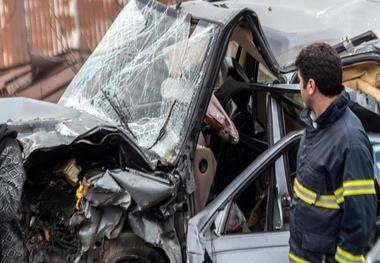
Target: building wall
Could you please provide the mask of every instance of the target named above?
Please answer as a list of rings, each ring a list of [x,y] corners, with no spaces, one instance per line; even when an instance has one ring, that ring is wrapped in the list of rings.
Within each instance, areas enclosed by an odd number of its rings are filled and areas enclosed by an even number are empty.
[[[50,57],[54,57],[68,52],[72,50],[87,52],[92,52],[95,48],[120,11],[127,4],[128,0],[0,0],[0,70],[29,63],[31,62],[30,53]],[[168,4],[172,4],[173,0],[160,0],[161,3]]]
[[[27,63],[29,60],[29,56],[27,50],[27,33],[25,23],[25,14],[23,6],[23,0],[14,0],[12,1],[0,0],[0,70],[5,68]]]

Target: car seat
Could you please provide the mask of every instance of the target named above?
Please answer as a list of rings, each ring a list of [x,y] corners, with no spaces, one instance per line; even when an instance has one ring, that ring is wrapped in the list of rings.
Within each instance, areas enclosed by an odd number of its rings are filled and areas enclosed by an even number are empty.
[[[217,163],[213,153],[210,148],[206,147],[205,139],[203,133],[201,132],[198,139],[197,147],[193,164],[194,178],[197,188],[193,194],[194,214],[198,213],[200,211],[205,207],[212,184],[214,179],[216,168]]]

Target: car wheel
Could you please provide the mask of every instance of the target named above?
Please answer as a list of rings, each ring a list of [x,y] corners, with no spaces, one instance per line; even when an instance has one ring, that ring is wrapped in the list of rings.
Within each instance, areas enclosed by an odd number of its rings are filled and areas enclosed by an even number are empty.
[[[138,237],[132,233],[128,232],[129,233],[123,233],[116,239],[107,240],[104,245],[105,250],[103,256],[102,262],[113,263],[165,263],[169,262],[163,252],[149,244],[148,244]]]

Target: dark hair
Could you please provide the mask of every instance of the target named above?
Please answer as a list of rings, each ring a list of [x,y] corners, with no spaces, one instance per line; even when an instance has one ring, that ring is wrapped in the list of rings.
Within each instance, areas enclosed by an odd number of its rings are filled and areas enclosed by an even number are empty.
[[[313,79],[315,81],[316,85],[321,93],[326,96],[331,97],[335,95],[339,95],[343,89],[342,82],[342,66],[340,56],[335,49],[326,43],[314,43],[302,49],[297,58],[295,63],[299,71],[301,76],[305,82],[305,86],[309,79]]]

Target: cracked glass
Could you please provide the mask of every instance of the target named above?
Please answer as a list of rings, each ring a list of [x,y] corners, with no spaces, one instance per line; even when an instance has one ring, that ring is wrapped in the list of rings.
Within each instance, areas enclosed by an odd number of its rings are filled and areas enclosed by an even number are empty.
[[[177,157],[190,123],[191,110],[202,81],[209,53],[212,47],[217,28],[215,24],[205,22],[191,23],[191,16],[169,7],[160,5],[153,1],[132,0],[121,12],[97,47],[70,84],[58,103],[65,106],[81,110],[106,121],[122,130],[144,153],[151,163],[159,161],[165,164],[172,164]]]

